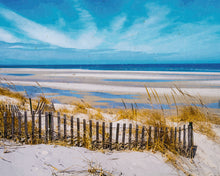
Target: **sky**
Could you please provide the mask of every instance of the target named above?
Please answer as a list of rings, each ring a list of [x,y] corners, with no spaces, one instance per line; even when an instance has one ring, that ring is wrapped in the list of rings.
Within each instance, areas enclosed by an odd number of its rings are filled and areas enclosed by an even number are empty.
[[[0,65],[13,64],[23,65],[26,64],[99,64],[146,64],[151,63],[155,64],[166,63],[220,63],[220,0],[129,0],[36,0],[0,0]]]

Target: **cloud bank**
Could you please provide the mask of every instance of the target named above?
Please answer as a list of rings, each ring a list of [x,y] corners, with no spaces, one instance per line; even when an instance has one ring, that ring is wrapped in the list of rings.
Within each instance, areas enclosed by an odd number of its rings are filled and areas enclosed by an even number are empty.
[[[63,53],[67,49],[76,49],[71,52],[80,52],[85,54],[90,53],[91,57],[94,49],[100,56],[95,55],[96,58],[100,58],[104,50],[110,55],[118,52],[124,54],[124,52],[135,53],[141,53],[146,56],[152,55],[164,56],[160,58],[171,60],[184,59],[188,61],[194,57],[199,60],[201,58],[218,58],[220,55],[220,25],[217,21],[213,22],[207,18],[197,20],[190,22],[182,20],[178,20],[178,17],[172,14],[175,9],[168,6],[157,3],[151,3],[143,4],[143,12],[139,15],[137,11],[132,17],[137,16],[131,22],[131,14],[126,11],[123,11],[112,18],[108,18],[108,26],[102,26],[98,25],[98,18],[91,12],[87,9],[83,8],[82,4],[78,1],[74,0],[71,7],[77,15],[77,19],[71,27],[72,22],[62,16],[54,22],[54,26],[39,23],[14,11],[0,4],[0,18],[8,22],[0,26],[0,42],[15,44],[7,47],[16,53],[20,48],[24,52],[29,49],[37,49],[26,44],[38,45],[37,48],[46,49],[49,53],[58,48],[62,48]],[[146,60],[141,57],[140,60],[144,62]],[[62,31],[59,27],[65,28]],[[60,13],[65,10],[61,9]],[[68,29],[64,30],[67,25]],[[93,60],[98,62],[94,57]]]

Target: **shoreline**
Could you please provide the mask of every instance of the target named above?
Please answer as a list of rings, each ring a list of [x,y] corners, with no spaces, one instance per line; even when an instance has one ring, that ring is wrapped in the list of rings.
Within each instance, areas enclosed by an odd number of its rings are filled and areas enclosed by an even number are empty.
[[[95,72],[102,73],[104,72],[109,73],[107,72],[112,73],[145,73],[149,74],[148,73],[156,74],[154,73],[163,74],[174,74],[172,73],[179,74],[193,74],[197,75],[201,74],[206,75],[210,74],[213,75],[220,75],[220,72],[214,72],[208,71],[204,72],[200,71],[180,71],[141,71],[133,70],[135,71],[129,70],[98,70],[80,69],[58,69],[60,68],[55,69],[35,68],[4,68],[0,67],[0,71],[4,71],[9,72],[7,71],[22,72],[34,71],[39,72],[46,71],[53,72],[51,71],[60,72],[69,72],[73,71],[80,72]]]
[[[68,69],[35,69],[28,68],[24,69],[18,68],[2,68],[0,72],[6,74],[1,76],[3,78],[1,83],[11,82],[16,85],[23,86],[38,86],[36,82],[37,82],[43,87],[67,91],[71,91],[68,93],[79,94],[78,98],[73,95],[68,96],[59,94],[51,98],[59,100],[63,103],[69,103],[72,99],[73,101],[78,100],[85,99],[92,104],[97,104],[98,100],[105,101],[113,101],[120,102],[118,101],[124,98],[116,97],[114,95],[134,94],[139,97],[133,99],[125,98],[126,101],[136,103],[146,103],[147,92],[145,87],[156,90],[161,99],[162,104],[166,104],[165,95],[172,97],[171,93],[173,88],[176,86],[183,91],[193,95],[194,96],[201,96],[205,104],[218,102],[220,98],[219,90],[220,86],[220,72],[179,72],[157,71],[111,71],[107,70],[103,71],[99,70]],[[114,97],[102,97],[95,95],[91,95],[91,92],[97,92],[110,94]],[[181,94],[175,95],[176,101],[181,103]],[[24,76],[19,76],[19,74],[28,74],[33,74],[34,75]],[[149,80],[149,82],[139,81],[141,82],[136,82],[136,80]],[[53,91],[54,92],[43,92],[46,93],[57,93]],[[98,104],[102,105],[107,103],[98,103]],[[15,75],[6,75],[11,73]],[[128,80],[123,82],[123,79]]]

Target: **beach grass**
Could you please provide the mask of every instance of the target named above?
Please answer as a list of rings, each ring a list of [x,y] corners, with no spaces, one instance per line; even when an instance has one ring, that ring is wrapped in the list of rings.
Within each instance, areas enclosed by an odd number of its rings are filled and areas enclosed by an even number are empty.
[[[138,109],[138,107],[135,103],[131,104],[131,108],[126,107],[126,105],[124,101],[121,102],[124,103],[124,109],[118,109],[113,111],[109,110],[110,114],[114,114],[116,111],[116,117],[115,121],[124,120],[126,119],[141,123],[144,126],[149,126],[161,128],[169,128],[182,125],[193,121],[194,127],[194,131],[201,134],[205,135],[210,139],[218,143],[220,142],[219,138],[211,126],[216,125],[220,125],[220,121],[218,116],[209,112],[209,110],[203,102],[201,97],[197,97],[193,96],[186,92],[183,92],[180,88],[176,87],[172,91],[172,99],[166,95],[162,98],[166,99],[168,105],[171,105],[171,101],[176,102],[176,95],[180,93],[184,105],[177,105],[177,103],[173,103],[176,105],[172,109],[168,110],[164,110],[162,105],[160,109],[153,109],[153,102],[157,102],[161,106],[161,96],[159,96],[155,89],[147,88],[146,86],[146,101],[152,104],[152,109]],[[165,140],[158,140],[149,148],[145,149],[154,152],[161,152],[166,159],[166,161],[170,163],[175,167],[183,172],[187,175],[191,174],[184,169],[184,162],[180,156],[181,152],[182,151],[176,150],[176,146],[170,143]],[[61,115],[67,114],[69,118],[73,114],[77,114],[82,113],[88,115],[89,119],[105,121],[102,110],[94,108],[86,102],[83,101],[79,102],[74,102],[71,104],[75,108],[66,108],[65,106],[62,108],[54,110],[61,113]],[[0,95],[5,96],[16,99],[25,107],[28,107],[28,102],[24,95],[14,92],[7,88],[0,87]],[[51,102],[43,96],[39,96],[38,99],[33,101],[33,108],[36,109],[38,105],[39,101],[44,101],[47,105],[51,104]],[[86,148],[94,150],[100,148],[92,148],[91,142],[89,139],[89,134],[86,134],[86,139],[85,143]],[[0,124],[3,128],[3,110],[0,113]],[[88,171],[92,173],[95,172],[102,172],[101,170],[92,168]],[[63,141],[54,143],[57,145],[70,145]],[[144,151],[136,147],[133,148],[134,151]],[[31,133],[31,121],[29,125],[28,131]],[[193,102],[198,102],[202,107],[197,106],[196,103],[190,103]],[[105,138],[108,139],[109,135],[107,132]],[[8,118],[8,124],[11,124],[10,118]],[[8,102],[1,102],[2,106],[3,105]],[[24,128],[22,128],[22,134],[24,134]],[[3,133],[3,129],[0,129],[2,135]],[[102,134],[102,130],[100,129],[99,133]],[[93,109],[93,114],[92,112],[88,109]],[[14,124],[17,125],[17,119]],[[170,140],[168,136],[167,140]],[[10,116],[10,113],[7,114]],[[192,100],[191,102],[189,98]],[[37,131],[37,127],[35,130]]]

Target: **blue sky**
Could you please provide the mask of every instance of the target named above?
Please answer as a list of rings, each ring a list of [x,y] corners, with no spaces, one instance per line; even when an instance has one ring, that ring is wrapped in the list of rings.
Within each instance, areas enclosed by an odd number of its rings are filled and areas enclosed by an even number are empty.
[[[110,64],[115,63],[119,64],[164,63],[220,63],[220,0],[168,0],[164,1],[154,0],[83,0],[40,0],[36,1],[26,0],[0,0],[0,64]]]

